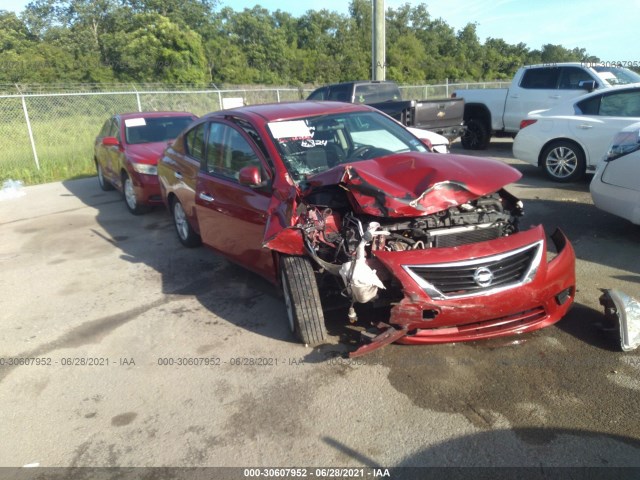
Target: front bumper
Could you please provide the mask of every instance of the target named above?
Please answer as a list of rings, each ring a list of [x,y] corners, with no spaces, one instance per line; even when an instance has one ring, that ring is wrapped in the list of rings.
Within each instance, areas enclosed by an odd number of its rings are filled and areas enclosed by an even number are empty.
[[[131,176],[134,186],[136,196],[140,204],[148,205],[150,206],[163,205],[158,177],[157,175],[142,174],[134,171],[130,171]]]
[[[640,190],[633,190],[605,183],[601,179],[603,168],[599,168],[590,185],[591,195],[595,205],[599,209],[612,214],[626,219],[635,224],[640,225]]]
[[[407,335],[399,339],[397,343],[414,344],[458,342],[505,336],[533,331],[550,325],[561,319],[567,312],[575,296],[575,255],[572,247],[565,235],[559,230],[552,235],[557,254],[551,261],[547,261],[547,245],[544,230],[540,225],[527,231],[494,240],[458,247],[434,249],[429,251],[376,252],[376,257],[393,276],[400,282],[404,298],[392,306],[389,323],[395,328],[406,331]],[[483,258],[494,257],[524,249],[535,244],[541,244],[541,254],[534,270],[525,281],[514,282],[498,288],[488,288],[475,294],[453,295],[438,298],[418,283],[409,271],[413,267],[431,265],[481,262]]]

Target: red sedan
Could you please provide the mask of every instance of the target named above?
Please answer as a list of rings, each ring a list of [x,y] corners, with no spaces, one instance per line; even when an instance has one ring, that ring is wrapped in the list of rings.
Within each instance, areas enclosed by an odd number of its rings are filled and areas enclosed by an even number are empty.
[[[99,185],[104,190],[111,190],[115,187],[124,194],[125,203],[130,212],[136,215],[146,212],[150,206],[162,204],[157,177],[157,162],[168,143],[198,117],[188,112],[138,112],[114,115],[106,121],[95,141],[94,150],[94,161],[97,169]]]
[[[188,247],[201,243],[282,287],[290,328],[303,344],[321,344],[327,337],[321,300],[335,294],[348,300],[346,320],[371,328],[362,333],[364,344],[350,355],[357,356],[391,342],[426,343],[467,341],[529,332],[555,323],[568,311],[575,294],[575,255],[567,238],[558,230],[550,238],[556,249],[552,260],[547,260],[547,238],[541,225],[521,232],[518,221],[523,212],[522,203],[503,188],[521,177],[520,172],[496,160],[457,155],[429,153],[419,139],[385,115],[369,107],[331,102],[303,102],[252,106],[208,114],[182,133],[160,159],[158,172],[163,200],[171,211],[180,241]],[[361,304],[381,308],[387,320],[370,325],[370,310]]]

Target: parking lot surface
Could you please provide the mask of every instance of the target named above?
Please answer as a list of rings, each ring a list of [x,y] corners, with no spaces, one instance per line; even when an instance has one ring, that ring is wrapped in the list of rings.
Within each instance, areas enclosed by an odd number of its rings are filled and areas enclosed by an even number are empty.
[[[565,186],[551,183],[535,168],[512,159],[510,141],[496,141],[481,155],[497,157],[521,170],[523,178],[509,190],[525,202],[524,225],[544,224],[549,234],[558,226],[569,236],[577,255],[577,299],[571,312],[555,326],[515,339],[416,347],[391,345],[359,359],[342,358],[352,348],[341,318],[332,319],[333,344],[311,349],[296,343],[288,330],[284,305],[275,287],[203,248],[187,250],[178,243],[169,215],[161,208],[141,217],[130,216],[118,192],[101,192],[94,178],[29,187],[21,198],[0,202],[0,439],[0,466],[327,466],[640,466],[640,352],[621,353],[617,338],[597,328],[603,317],[598,300],[601,288],[617,288],[640,299],[640,228],[594,208],[587,181]]]

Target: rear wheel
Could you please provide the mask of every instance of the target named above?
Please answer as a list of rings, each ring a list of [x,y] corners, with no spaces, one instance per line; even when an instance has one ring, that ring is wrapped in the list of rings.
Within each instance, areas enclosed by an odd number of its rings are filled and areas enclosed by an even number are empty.
[[[483,150],[488,147],[490,140],[490,132],[486,125],[478,119],[472,118],[467,121],[465,130],[461,138],[461,143],[463,148],[471,150]]]
[[[294,256],[282,256],[280,266],[282,286],[290,328],[298,340],[305,344],[313,346],[326,342],[327,335],[322,308],[314,271],[310,262],[306,257]]]
[[[140,204],[137,197],[133,183],[130,176],[127,172],[123,172],[122,175],[123,193],[126,205],[129,211],[134,215],[139,215],[145,213],[149,211],[149,207],[145,205]]]
[[[113,185],[105,178],[104,173],[102,167],[99,162],[95,160],[96,167],[99,185],[102,190],[105,191],[109,191],[114,189]]]
[[[564,183],[575,181],[584,175],[586,168],[585,156],[581,148],[576,144],[572,142],[564,140],[559,140],[548,145],[544,150],[541,155],[540,165],[547,176],[551,179],[557,182]]]
[[[171,209],[175,228],[180,242],[185,246],[190,248],[198,246],[201,244],[201,238],[190,225],[185,211],[179,200],[174,198],[171,205]]]

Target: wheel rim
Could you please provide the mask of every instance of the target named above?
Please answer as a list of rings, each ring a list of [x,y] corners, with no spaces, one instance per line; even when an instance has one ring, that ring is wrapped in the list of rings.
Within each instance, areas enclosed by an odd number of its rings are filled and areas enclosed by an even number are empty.
[[[127,204],[131,210],[135,210],[137,206],[137,200],[134,188],[131,179],[127,176],[124,182],[124,193]]]
[[[479,145],[479,134],[476,127],[472,125],[465,130],[464,136],[466,137],[465,139],[468,145],[472,147]]]
[[[174,220],[177,232],[181,239],[185,240],[188,238],[189,228],[188,221],[186,215],[182,206],[180,202],[176,201],[174,208]]]
[[[282,285],[284,298],[287,311],[288,322],[291,332],[294,332],[293,311],[292,301],[291,300],[288,289],[288,283],[284,271],[283,269],[281,274],[282,280]]]
[[[547,171],[556,178],[567,178],[575,172],[578,166],[578,159],[576,153],[570,148],[562,146],[554,148],[547,156],[546,163]]]

